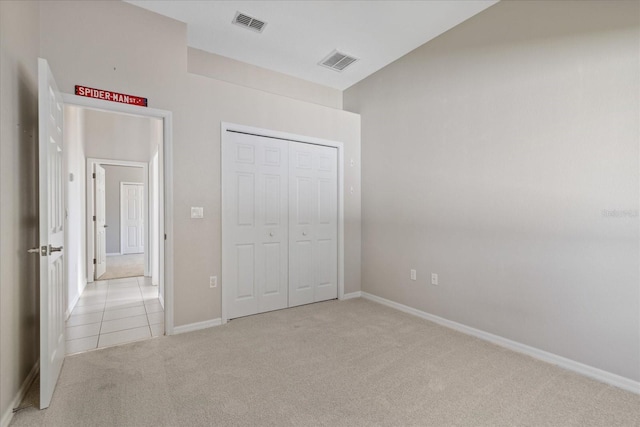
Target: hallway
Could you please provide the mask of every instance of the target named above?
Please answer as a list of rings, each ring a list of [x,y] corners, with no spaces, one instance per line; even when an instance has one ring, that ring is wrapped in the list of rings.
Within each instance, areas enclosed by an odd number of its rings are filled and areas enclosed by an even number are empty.
[[[164,313],[163,308],[158,298],[158,287],[152,285],[150,278],[143,276],[118,279],[98,281],[88,284],[66,323],[66,354],[72,354],[98,348],[102,348],[164,335]]]

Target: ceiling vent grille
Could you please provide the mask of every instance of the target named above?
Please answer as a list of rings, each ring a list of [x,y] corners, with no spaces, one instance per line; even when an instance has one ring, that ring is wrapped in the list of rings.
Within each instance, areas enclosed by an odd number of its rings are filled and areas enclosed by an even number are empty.
[[[266,25],[266,22],[257,19],[242,13],[236,11],[236,14],[232,22],[232,23],[257,32],[261,33]]]
[[[341,72],[354,63],[360,59],[345,54],[335,50],[332,52],[318,64],[322,66],[331,69],[335,71]]]

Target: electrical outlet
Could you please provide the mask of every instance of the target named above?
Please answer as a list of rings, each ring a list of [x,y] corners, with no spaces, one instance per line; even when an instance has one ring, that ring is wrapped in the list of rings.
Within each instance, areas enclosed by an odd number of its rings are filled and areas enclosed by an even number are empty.
[[[438,280],[438,274],[436,273],[432,273],[431,276],[431,284],[434,285],[438,286],[439,285]]]
[[[191,207],[191,218],[194,218],[199,219],[203,218],[203,207]]]
[[[210,288],[216,288],[217,286],[217,276],[210,276],[210,283],[209,281]]]
[[[410,276],[411,280],[415,281],[416,279],[417,281],[417,273],[415,269],[411,269],[410,272]]]

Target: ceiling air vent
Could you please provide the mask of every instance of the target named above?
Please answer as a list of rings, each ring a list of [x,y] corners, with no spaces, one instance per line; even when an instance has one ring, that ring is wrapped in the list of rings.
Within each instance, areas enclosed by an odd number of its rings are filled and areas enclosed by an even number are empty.
[[[237,11],[233,21],[234,25],[235,24],[252,30],[261,33],[266,25],[266,22],[257,19]]]
[[[331,53],[320,62],[319,65],[329,68],[335,71],[341,72],[349,66],[359,60],[357,58],[353,57],[340,52],[335,50]]]

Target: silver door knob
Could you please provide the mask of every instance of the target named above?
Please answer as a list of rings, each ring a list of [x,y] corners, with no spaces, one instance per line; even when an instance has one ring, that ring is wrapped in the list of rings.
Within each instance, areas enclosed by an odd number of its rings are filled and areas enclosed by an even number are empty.
[[[47,256],[47,247],[45,246],[43,246],[39,248],[38,247],[29,249],[28,250],[27,252],[30,253],[35,254],[39,254],[43,256]]]
[[[50,254],[54,252],[61,252],[63,250],[63,246],[58,247],[54,247],[50,245],[49,246],[49,252]]]
[[[106,228],[109,226],[106,224],[105,223],[103,227]]]
[[[273,237],[274,235],[273,231],[272,233],[271,231],[269,234],[270,237]]]
[[[308,235],[307,234],[307,232],[303,231],[302,234],[304,236]]]

